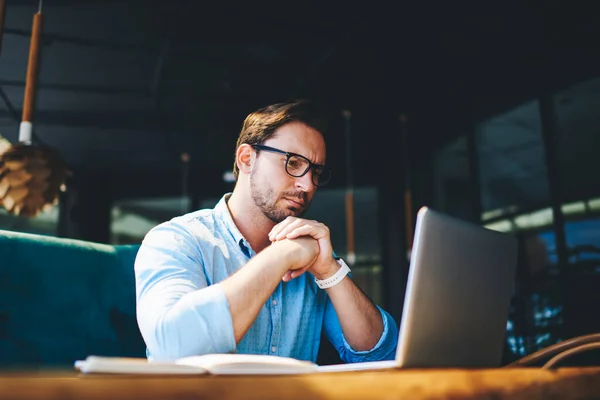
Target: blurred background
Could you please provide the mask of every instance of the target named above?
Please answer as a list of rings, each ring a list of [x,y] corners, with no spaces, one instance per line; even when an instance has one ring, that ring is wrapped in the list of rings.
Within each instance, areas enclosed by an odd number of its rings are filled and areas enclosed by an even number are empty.
[[[46,0],[43,5],[44,22],[34,124],[34,143],[58,148],[72,172],[58,205],[34,218],[17,217],[0,207],[0,229],[112,245],[138,245],[150,228],[173,217],[200,208],[213,207],[224,193],[234,188],[230,176],[237,137],[245,115],[265,105],[295,98],[313,98],[325,107],[333,123],[327,135],[329,163],[333,170],[332,182],[317,193],[308,216],[329,225],[336,252],[343,257],[355,249],[354,277],[370,297],[400,319],[414,216],[422,205],[519,237],[520,247],[517,286],[507,327],[506,362],[562,340],[600,330],[600,112],[600,28],[591,2],[479,2],[467,5],[454,2],[345,3],[165,2]],[[18,143],[33,15],[38,9],[37,1],[6,1],[0,56],[0,135],[11,143]],[[0,308],[0,339],[9,349],[15,338],[1,327],[19,318],[15,311]],[[353,188],[354,230],[347,230],[346,196]]]

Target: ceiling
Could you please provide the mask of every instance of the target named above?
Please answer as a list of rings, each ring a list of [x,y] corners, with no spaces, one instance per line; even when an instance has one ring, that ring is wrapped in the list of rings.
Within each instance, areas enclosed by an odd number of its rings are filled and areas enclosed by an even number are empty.
[[[398,157],[398,114],[408,113],[412,158],[454,138],[473,120],[488,117],[539,95],[541,91],[565,87],[597,74],[600,59],[596,46],[600,31],[593,10],[557,1],[461,5],[455,2],[325,3],[188,2],[78,1],[44,1],[44,42],[34,125],[38,140],[61,150],[76,174],[110,180],[116,197],[177,194],[181,190],[182,152],[190,153],[190,187],[204,197],[213,197],[223,190],[222,174],[231,168],[235,143],[243,118],[250,112],[269,103],[300,97],[315,98],[327,108],[333,120],[327,161],[337,170],[332,186],[344,185],[344,128],[341,110],[351,110],[356,183],[369,185],[380,174],[382,157]],[[0,134],[16,142],[22,103],[32,17],[38,6],[34,1],[8,1],[0,59],[0,82],[4,103],[0,100]]]

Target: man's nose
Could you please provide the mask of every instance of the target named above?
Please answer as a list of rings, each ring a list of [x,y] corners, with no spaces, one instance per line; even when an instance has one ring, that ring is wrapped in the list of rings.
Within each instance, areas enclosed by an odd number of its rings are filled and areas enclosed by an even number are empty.
[[[296,182],[295,183],[297,188],[305,192],[311,192],[315,190],[316,189],[316,185],[314,185],[313,180],[313,172],[311,168],[306,174],[301,177],[296,178]]]

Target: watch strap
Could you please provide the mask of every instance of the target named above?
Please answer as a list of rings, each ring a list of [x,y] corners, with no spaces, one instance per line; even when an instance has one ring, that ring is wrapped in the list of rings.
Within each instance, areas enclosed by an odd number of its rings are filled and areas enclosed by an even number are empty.
[[[315,278],[315,281],[319,288],[326,289],[334,286],[341,282],[351,271],[347,264],[345,263],[343,259],[340,258],[335,260],[340,266],[340,268],[335,274],[328,278],[323,280],[319,280]]]

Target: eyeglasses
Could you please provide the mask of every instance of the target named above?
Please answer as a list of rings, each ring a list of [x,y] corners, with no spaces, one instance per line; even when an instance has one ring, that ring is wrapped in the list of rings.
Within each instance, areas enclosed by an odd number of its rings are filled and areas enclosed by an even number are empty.
[[[327,184],[331,177],[331,169],[325,165],[314,164],[307,158],[301,155],[277,149],[272,147],[261,145],[252,145],[252,147],[256,149],[286,155],[286,160],[285,167],[288,174],[293,177],[302,177],[312,168],[312,180],[315,185],[319,187]]]

